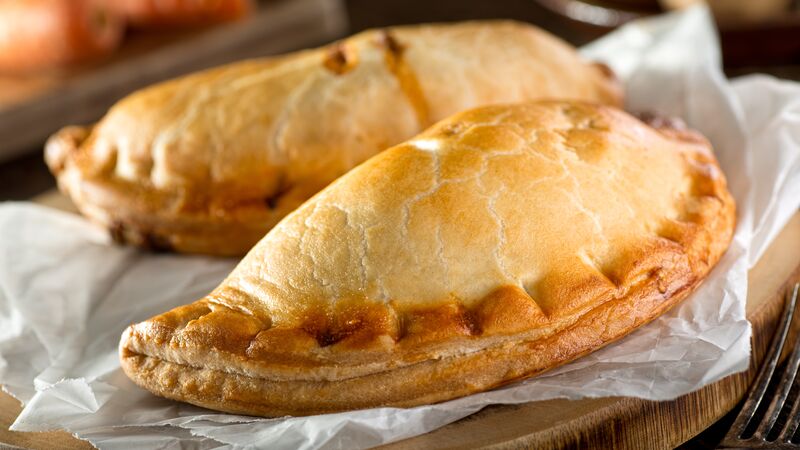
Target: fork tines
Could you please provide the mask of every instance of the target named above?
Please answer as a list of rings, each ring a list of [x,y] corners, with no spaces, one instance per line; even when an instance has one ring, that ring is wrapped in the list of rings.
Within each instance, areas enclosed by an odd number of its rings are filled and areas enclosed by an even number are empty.
[[[780,373],[775,372],[790,329],[800,286],[798,282],[787,295],[784,311],[767,355],[748,396],[734,423],[720,444],[722,447],[745,448],[800,449],[800,440],[794,438],[800,422],[800,394],[795,397],[788,416],[784,412],[783,417],[787,417],[781,427],[778,419],[787,406],[787,402],[795,382],[800,362],[800,342],[795,342],[791,355]],[[766,401],[770,401],[760,422],[756,422],[756,413]],[[775,386],[771,401],[766,395],[771,382]]]

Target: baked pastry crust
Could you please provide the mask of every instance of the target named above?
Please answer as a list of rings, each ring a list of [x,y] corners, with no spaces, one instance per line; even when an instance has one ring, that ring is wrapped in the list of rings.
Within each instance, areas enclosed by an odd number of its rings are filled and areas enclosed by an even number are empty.
[[[159,395],[227,412],[271,416],[312,414],[378,406],[410,406],[451,399],[528,377],[600,348],[648,322],[687,296],[707,275],[729,245],[735,222],[735,205],[707,141],[698,134],[663,121],[657,130],[614,108],[583,103],[556,101],[480,108],[455,115],[409,141],[380,153],[336,181],[279,223],[250,252],[224,282],[207,297],[127,328],[120,343],[121,366],[134,382]]]
[[[116,240],[151,248],[220,255],[243,255],[283,217],[343,173],[382,150],[411,137],[450,114],[484,104],[554,98],[566,98],[620,105],[621,88],[606,67],[582,61],[571,46],[532,26],[505,20],[441,25],[426,25],[367,31],[323,48],[224,66],[150,87],[121,100],[96,126],[66,128],[49,139],[45,157],[61,188],[85,215],[108,228]]]

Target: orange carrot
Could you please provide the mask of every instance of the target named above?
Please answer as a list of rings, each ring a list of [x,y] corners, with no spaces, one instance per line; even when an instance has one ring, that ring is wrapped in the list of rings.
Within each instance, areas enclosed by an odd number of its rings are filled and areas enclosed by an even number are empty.
[[[105,1],[95,0],[0,0],[0,72],[11,73],[21,73],[50,68],[61,65],[91,59],[110,52],[117,47],[122,37],[124,25],[121,19],[110,11]]]
[[[129,24],[136,27],[146,27],[193,26],[234,20],[249,14],[253,9],[252,0],[108,0],[110,5],[127,19]]]

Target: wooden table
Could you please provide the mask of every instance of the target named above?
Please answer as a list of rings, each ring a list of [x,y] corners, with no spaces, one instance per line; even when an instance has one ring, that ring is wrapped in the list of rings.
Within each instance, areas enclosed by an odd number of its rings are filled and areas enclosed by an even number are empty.
[[[427,434],[385,446],[390,449],[461,448],[469,447],[502,448],[618,448],[623,449],[672,448],[681,444],[704,430],[734,408],[743,397],[754,374],[752,367],[749,371],[731,376],[673,401],[660,402],[629,398],[607,398],[576,400],[549,400],[517,405],[501,405],[489,407],[471,416]],[[749,275],[750,283],[746,315],[753,325],[753,367],[762,359],[782,309],[783,297],[788,286],[800,279],[800,212],[787,225]],[[89,444],[64,432],[26,433],[6,431],[22,407],[7,394],[0,394],[0,442],[30,448],[92,448]],[[61,209],[74,211],[70,203],[58,193],[51,192],[36,199],[38,203]]]

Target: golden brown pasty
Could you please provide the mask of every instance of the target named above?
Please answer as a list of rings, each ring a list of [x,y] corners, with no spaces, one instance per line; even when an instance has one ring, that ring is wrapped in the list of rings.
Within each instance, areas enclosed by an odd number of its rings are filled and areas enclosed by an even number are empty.
[[[270,416],[312,414],[383,405],[410,406],[455,398],[530,376],[602,347],[648,322],[687,296],[706,276],[728,246],[735,225],[734,203],[707,141],[694,132],[668,127],[655,129],[614,108],[568,102],[547,102],[508,106],[489,106],[454,115],[413,139],[381,153],[337,180],[279,223],[249,253],[223,283],[207,297],[127,328],[120,345],[122,367],[133,381],[158,395],[228,412]]]
[[[273,58],[237,63],[160,84],[122,99],[95,127],[68,127],[50,139],[45,157],[60,186],[84,214],[109,228],[116,240],[161,249],[224,255],[243,255],[284,216],[336,178],[378,152],[411,137],[437,121],[459,111],[484,104],[552,98],[576,99],[617,105],[622,102],[619,87],[607,68],[582,61],[572,47],[532,26],[503,20],[445,25],[424,25],[365,32],[327,47]]]

